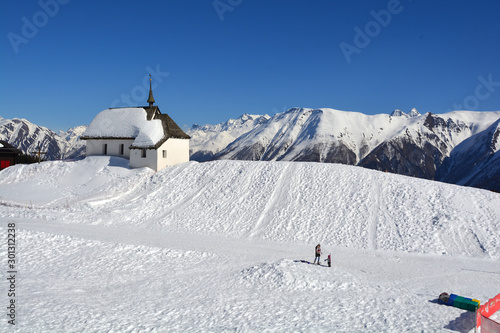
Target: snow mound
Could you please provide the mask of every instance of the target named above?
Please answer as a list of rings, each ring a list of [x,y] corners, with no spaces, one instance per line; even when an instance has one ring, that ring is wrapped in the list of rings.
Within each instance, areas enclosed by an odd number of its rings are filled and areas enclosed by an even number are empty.
[[[322,291],[326,292],[332,290],[343,290],[356,287],[351,274],[341,274],[338,272],[327,271],[328,267],[315,265],[300,261],[293,261],[289,259],[284,259],[273,263],[263,263],[241,271],[241,282],[247,286],[272,289],[278,289],[290,291],[314,291],[318,292]]]
[[[19,164],[2,170],[2,176],[0,180],[0,190],[4,203],[9,203],[15,205],[25,205],[50,207],[68,205],[74,202],[80,202],[88,200],[99,200],[105,198],[116,199],[128,191],[133,191],[137,182],[145,176],[153,174],[152,170],[147,168],[129,169],[129,161],[123,158],[108,156],[89,156],[84,160],[75,162],[57,161],[26,165]]]

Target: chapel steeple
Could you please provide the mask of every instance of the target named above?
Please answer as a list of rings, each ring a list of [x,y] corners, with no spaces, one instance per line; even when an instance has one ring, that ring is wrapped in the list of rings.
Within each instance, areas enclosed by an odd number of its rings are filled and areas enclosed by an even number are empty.
[[[149,74],[150,78],[149,81],[150,79],[150,84],[149,97],[147,101],[149,103],[149,107],[152,107],[155,102],[152,91],[151,80],[151,74]]]

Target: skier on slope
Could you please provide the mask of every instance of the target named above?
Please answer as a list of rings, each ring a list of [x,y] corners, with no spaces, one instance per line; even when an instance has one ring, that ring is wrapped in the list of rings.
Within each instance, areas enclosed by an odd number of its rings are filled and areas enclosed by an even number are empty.
[[[321,251],[321,247],[319,243],[315,248],[315,259],[313,263],[316,263],[316,259],[318,261],[317,264],[320,265],[320,257],[322,253]]]

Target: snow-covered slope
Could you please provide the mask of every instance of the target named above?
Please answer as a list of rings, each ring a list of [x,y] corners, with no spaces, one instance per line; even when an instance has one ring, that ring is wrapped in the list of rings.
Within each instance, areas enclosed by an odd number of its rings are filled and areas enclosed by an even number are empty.
[[[500,284],[500,195],[488,191],[413,178],[344,165],[303,162],[259,162],[239,161],[191,162],[167,168],[157,173],[149,169],[128,169],[128,160],[111,157],[91,157],[75,162],[58,161],[10,167],[0,172],[0,216],[7,223],[16,223],[19,280],[18,303],[18,324],[8,331],[92,331],[225,332],[229,331],[310,332],[433,332],[468,331],[474,326],[474,314],[434,303],[437,296],[444,291],[484,300],[495,295]],[[300,261],[313,259],[313,248],[319,241],[325,254],[332,253],[334,267],[317,267]],[[6,235],[5,223],[0,227]]]
[[[218,153],[237,138],[242,135],[248,132],[257,126],[266,122],[271,118],[267,115],[262,116],[256,115],[243,114],[242,116],[236,119],[231,119],[223,123],[215,125],[205,125],[201,126],[197,125],[193,125],[186,133],[191,136],[190,143],[190,159],[193,160],[202,162],[212,159],[214,155]]]
[[[69,220],[74,223],[83,222],[91,216],[94,224],[133,221],[134,225],[148,226],[154,221],[175,232],[194,232],[277,241],[324,242],[341,246],[439,254],[444,253],[500,258],[500,240],[495,230],[500,220],[500,197],[494,193],[337,164],[221,161],[201,164],[192,162],[154,174],[148,169],[131,170],[126,168],[128,160],[106,157],[89,157],[80,162],[49,162],[38,165],[21,165],[1,171],[1,195],[5,203],[22,206],[27,202],[39,208],[32,211],[36,217],[37,212],[52,208],[63,209],[68,202],[80,213]],[[456,234],[458,238],[452,241],[444,235]],[[482,202],[478,208],[473,202]],[[122,214],[125,220],[116,220]]]
[[[24,154],[31,155],[40,148],[45,154],[41,157],[48,160],[69,159],[79,159],[84,157],[85,151],[85,143],[79,140],[79,138],[85,130],[86,126],[79,126],[57,134],[48,128],[36,125],[25,119],[5,119],[0,116],[0,139],[7,141],[14,146],[21,150]]]

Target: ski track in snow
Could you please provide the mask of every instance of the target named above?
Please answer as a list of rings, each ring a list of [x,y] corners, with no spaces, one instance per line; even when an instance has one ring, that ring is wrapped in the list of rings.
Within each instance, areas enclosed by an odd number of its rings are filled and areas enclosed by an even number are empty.
[[[288,163],[283,170],[272,193],[271,197],[267,203],[261,215],[257,221],[253,231],[252,231],[249,238],[255,238],[257,237],[262,238],[262,236],[268,226],[269,220],[268,216],[269,212],[275,209],[280,200],[286,186],[287,182],[293,174],[292,172],[288,171],[292,166]]]
[[[0,173],[0,212],[2,233],[6,235],[6,223],[16,222],[18,270],[18,325],[8,328],[8,332],[262,332],[467,332],[474,327],[474,314],[435,303],[437,296],[444,291],[484,301],[498,293],[500,282],[500,195],[487,191],[428,181],[341,165],[293,162],[257,162],[225,161],[183,164],[155,173],[147,169],[128,170],[119,158],[96,157],[76,162],[48,162],[36,165],[10,167]],[[333,268],[304,263],[299,260],[313,261],[313,248],[320,241],[324,255],[332,254]],[[1,267],[8,267],[4,254]],[[7,328],[5,317],[0,332]]]
[[[372,205],[371,206],[372,211],[370,216],[368,226],[369,224],[369,237],[368,239],[369,243],[369,247],[372,251],[377,249],[377,225],[379,222],[379,207],[381,207],[380,202],[380,188],[378,184],[378,180],[373,177],[371,183],[373,189],[371,192]]]

